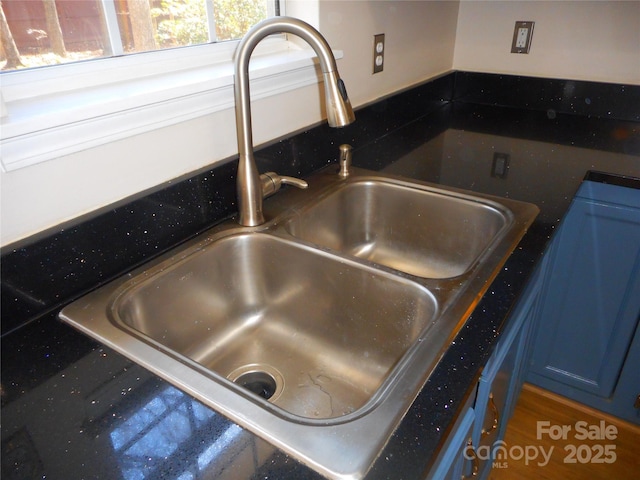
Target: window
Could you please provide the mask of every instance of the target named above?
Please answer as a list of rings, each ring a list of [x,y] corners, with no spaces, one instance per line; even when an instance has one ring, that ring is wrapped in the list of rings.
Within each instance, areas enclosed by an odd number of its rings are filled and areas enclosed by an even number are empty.
[[[6,172],[55,159],[118,140],[172,125],[233,107],[233,55],[238,41],[222,41],[179,48],[154,40],[168,47],[147,53],[126,54],[130,43],[121,25],[128,23],[117,21],[124,54],[87,61],[74,61],[44,68],[20,68],[0,73],[0,168]],[[261,98],[317,83],[319,78],[315,71],[313,50],[304,48],[280,35],[263,40],[257,47],[252,58],[252,98]],[[155,32],[165,32],[175,27],[178,14],[164,13],[155,19]],[[106,11],[110,8],[117,13],[119,5],[147,0],[87,0]],[[211,25],[211,9],[215,13],[216,5],[236,5],[245,0],[207,0],[206,11],[207,25]],[[151,6],[181,5],[185,7],[205,0],[149,0]],[[267,15],[284,14],[280,0],[267,0]],[[54,0],[2,0],[0,5],[44,3]],[[59,16],[63,5],[86,2],[84,0],[55,0]],[[222,37],[222,21],[214,21],[218,38]],[[172,16],[172,22],[161,29],[162,20]],[[183,11],[181,23],[186,26],[186,15]],[[336,60],[342,57],[342,52],[335,51]],[[223,19],[221,9],[218,18]]]
[[[13,0],[2,2],[3,56],[0,66],[3,70],[11,70],[49,65],[185,46],[239,39],[255,24],[264,19],[279,14],[279,2],[274,0]]]

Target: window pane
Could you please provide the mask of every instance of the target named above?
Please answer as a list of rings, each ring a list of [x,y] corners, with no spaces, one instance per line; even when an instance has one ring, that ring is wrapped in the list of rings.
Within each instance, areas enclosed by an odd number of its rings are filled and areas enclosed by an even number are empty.
[[[263,0],[213,0],[217,39],[221,41],[241,38],[251,27],[260,21],[267,18],[267,1]]]
[[[117,2],[116,6],[122,41],[125,52],[141,52],[174,47],[206,43],[208,39],[208,27],[205,0],[130,0]]]
[[[153,34],[155,41],[155,45],[151,44],[148,48],[136,48],[137,51],[144,51],[156,48],[167,48],[207,43],[208,39],[208,32],[207,15],[205,7],[205,0],[164,0],[160,2],[154,2],[150,12],[152,17],[141,18],[142,23],[146,21]],[[131,23],[135,23],[134,16],[130,15]]]
[[[27,67],[34,67],[99,57],[105,55],[104,46],[109,44],[101,6],[100,0],[69,0],[65,1],[41,0],[5,0],[1,2],[2,10],[0,21],[2,25],[2,47],[0,66],[5,70]]]
[[[277,10],[274,6],[277,0],[11,0],[0,2],[2,9],[0,20],[2,28],[0,67],[4,70],[49,65],[136,52],[141,52],[221,41],[241,38],[250,27],[268,17],[269,7],[272,12]]]

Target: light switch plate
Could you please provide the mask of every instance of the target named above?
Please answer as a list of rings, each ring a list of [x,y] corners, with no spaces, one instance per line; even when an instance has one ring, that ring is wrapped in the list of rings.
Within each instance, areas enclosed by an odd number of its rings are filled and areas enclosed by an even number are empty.
[[[531,21],[516,21],[515,24],[514,33],[512,42],[511,53],[519,53],[528,54],[530,49],[534,26],[535,22]]]

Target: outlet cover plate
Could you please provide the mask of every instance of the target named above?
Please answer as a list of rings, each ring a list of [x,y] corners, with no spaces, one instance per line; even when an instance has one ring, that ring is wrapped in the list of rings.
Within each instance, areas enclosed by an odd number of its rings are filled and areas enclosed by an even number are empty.
[[[373,57],[373,74],[378,73],[383,71],[384,67],[385,43],[385,34],[374,34]]]
[[[535,22],[531,21],[516,21],[514,31],[511,49],[511,53],[529,54],[534,26]]]

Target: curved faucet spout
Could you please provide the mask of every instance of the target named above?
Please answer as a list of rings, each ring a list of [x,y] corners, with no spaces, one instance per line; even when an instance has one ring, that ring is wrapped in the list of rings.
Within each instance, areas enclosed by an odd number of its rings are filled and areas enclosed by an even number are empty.
[[[241,41],[236,52],[235,65],[235,105],[239,160],[237,181],[239,216],[239,223],[244,226],[256,226],[265,222],[262,210],[262,185],[254,159],[251,118],[249,82],[249,62],[252,52],[260,41],[269,35],[277,33],[287,33],[296,35],[306,41],[313,49],[318,57],[324,81],[327,118],[329,125],[333,127],[341,127],[352,123],[355,118],[344,84],[338,74],[335,59],[327,42],[317,30],[301,20],[289,17],[273,17],[254,26]]]

